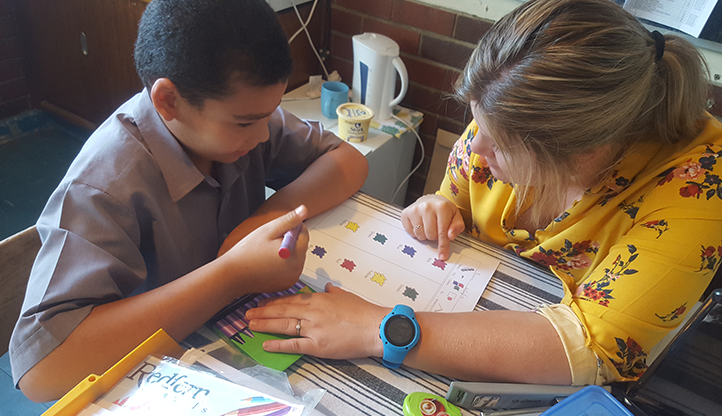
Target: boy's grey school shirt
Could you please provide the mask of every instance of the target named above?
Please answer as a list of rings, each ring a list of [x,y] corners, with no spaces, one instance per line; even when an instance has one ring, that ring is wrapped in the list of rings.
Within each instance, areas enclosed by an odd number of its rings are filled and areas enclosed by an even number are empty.
[[[342,142],[334,134],[324,131],[319,123],[302,121],[279,108],[272,115],[269,124],[270,138],[233,164],[217,164],[218,181],[198,171],[177,141],[167,129],[152,104],[145,89],[125,103],[92,134],[50,198],[37,223],[42,245],[32,270],[21,314],[9,346],[14,385],[28,370],[64,341],[96,305],[107,303],[158,287],[190,272],[214,259],[224,238],[265,201],[265,186],[278,189],[290,183],[321,155],[337,147]]]

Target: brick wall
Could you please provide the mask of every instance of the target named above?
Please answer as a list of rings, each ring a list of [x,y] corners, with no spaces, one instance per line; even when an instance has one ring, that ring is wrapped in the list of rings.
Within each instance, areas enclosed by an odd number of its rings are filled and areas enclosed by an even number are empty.
[[[17,28],[13,11],[11,0],[0,0],[0,119],[2,119],[16,115],[31,108],[30,93],[30,87],[24,71]]]
[[[420,133],[426,154],[425,161],[410,180],[405,203],[411,203],[422,194],[435,141],[436,132],[439,128],[460,134],[471,116],[449,96],[452,85],[481,35],[490,27],[493,22],[405,0],[333,0],[331,7],[331,36],[329,70],[337,69],[346,83],[352,83],[353,56],[351,39],[353,35],[368,32],[380,33],[393,39],[399,44],[401,57],[407,67],[410,83],[408,91],[401,105],[424,112],[424,120],[420,128]],[[418,163],[421,153],[417,145],[413,166]]]
[[[399,44],[401,56],[409,72],[410,84],[408,93],[402,102],[403,106],[422,111],[425,115],[420,131],[426,154],[425,161],[410,180],[405,203],[411,203],[422,194],[435,141],[436,132],[439,128],[460,134],[471,116],[447,95],[451,90],[451,86],[480,37],[494,23],[487,20],[406,0],[333,0],[331,6],[331,43],[328,70],[337,69],[347,84],[352,83],[352,35],[368,32],[380,33],[393,39]],[[722,87],[713,87],[710,113],[722,117]],[[418,163],[421,153],[417,146],[413,167]]]

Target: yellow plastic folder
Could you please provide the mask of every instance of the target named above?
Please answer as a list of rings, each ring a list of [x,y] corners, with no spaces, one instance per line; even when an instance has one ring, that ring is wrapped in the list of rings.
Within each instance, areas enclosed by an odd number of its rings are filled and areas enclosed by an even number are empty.
[[[156,333],[147,339],[102,375],[91,374],[78,384],[45,412],[42,416],[75,416],[89,404],[94,402],[112,388],[129,372],[151,354],[162,356],[180,357],[185,350],[168,335],[163,329],[159,329]]]

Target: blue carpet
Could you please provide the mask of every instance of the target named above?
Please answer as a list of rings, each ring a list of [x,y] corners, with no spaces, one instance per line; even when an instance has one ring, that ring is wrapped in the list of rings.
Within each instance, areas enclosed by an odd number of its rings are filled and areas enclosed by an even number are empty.
[[[8,353],[0,356],[0,416],[34,416],[41,415],[56,402],[38,403],[33,402],[26,398],[22,392],[13,386]]]
[[[71,163],[90,134],[90,132],[73,125],[49,113],[37,110],[32,110],[11,118],[0,120],[0,240],[35,224],[51,193],[57,186]]]
[[[4,120],[0,120],[0,240],[34,225],[49,196],[56,187],[91,132],[87,131],[69,123],[52,114],[38,110],[32,110]],[[37,416],[45,412],[53,403],[35,403],[26,398],[20,390],[15,389],[13,385],[8,354],[0,356],[0,416]]]

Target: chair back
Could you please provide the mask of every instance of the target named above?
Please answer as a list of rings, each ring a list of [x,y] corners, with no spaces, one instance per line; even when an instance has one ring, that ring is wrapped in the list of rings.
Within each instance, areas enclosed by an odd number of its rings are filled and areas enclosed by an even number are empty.
[[[7,353],[10,337],[20,313],[30,273],[33,263],[41,245],[40,239],[35,226],[33,226],[12,236],[0,241],[0,355]]]

